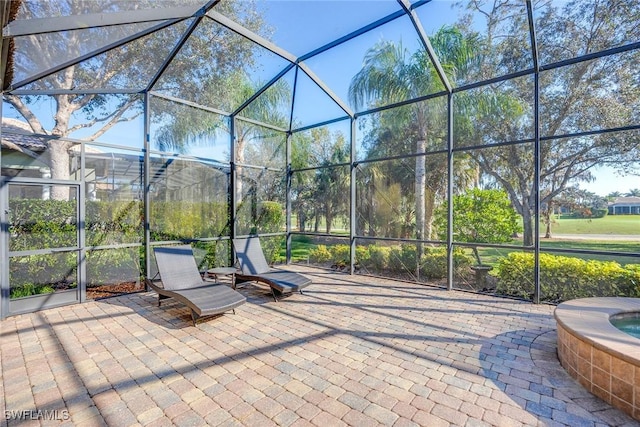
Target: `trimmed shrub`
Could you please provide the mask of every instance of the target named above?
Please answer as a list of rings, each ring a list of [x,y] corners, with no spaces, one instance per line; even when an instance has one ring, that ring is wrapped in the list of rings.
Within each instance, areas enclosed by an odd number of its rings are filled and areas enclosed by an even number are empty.
[[[440,247],[426,247],[421,262],[421,273],[425,278],[432,279],[441,279],[447,277],[447,252],[446,248]],[[471,265],[473,260],[460,248],[456,248],[453,252],[453,259],[454,275],[458,275],[465,270]]]
[[[390,251],[388,268],[393,271],[402,272],[408,271],[411,272],[415,271],[417,266],[417,253],[416,246],[412,244],[404,244],[402,245],[392,247]]]
[[[387,269],[389,265],[389,261],[391,250],[392,249],[388,247],[384,247],[376,245],[368,245],[369,258],[365,266],[373,269],[379,271]]]
[[[259,231],[263,233],[271,233],[281,231],[282,229],[285,218],[285,214],[282,206],[279,202],[271,201],[264,201],[259,204],[258,215],[255,222],[256,231]]]
[[[586,260],[574,257],[558,256],[541,253],[540,258],[541,299],[555,303],[578,298],[606,296],[617,296],[636,297],[640,296],[640,265],[634,264],[623,266],[616,262],[610,261]],[[514,252],[503,258],[497,263],[496,274],[499,279],[496,292],[503,294],[518,297],[529,298],[533,297],[533,279],[534,255],[530,253]]]
[[[10,299],[26,297],[33,295],[54,293],[54,287],[47,285],[38,285],[31,283],[26,283],[19,286],[12,286],[10,290]]]
[[[204,251],[204,255],[201,262],[199,260],[199,269],[207,269],[229,265],[230,255],[230,241],[218,240],[220,241],[194,242],[193,244],[194,248],[200,249]],[[197,253],[195,250],[193,254]],[[198,258],[197,254],[195,258]]]
[[[434,279],[439,279],[447,276],[447,253],[445,248],[438,248],[426,247],[424,251],[423,257],[421,261],[421,273],[425,278]]]
[[[592,212],[592,217],[595,218],[601,218],[605,217],[608,213],[608,209],[593,209]]]
[[[308,256],[310,262],[315,263],[321,263],[319,264],[326,263],[332,261],[333,257],[332,253],[329,250],[326,245],[319,245],[315,248],[310,250]]]
[[[588,208],[579,208],[571,212],[570,217],[572,218],[585,219],[604,218],[608,213],[608,209]]]
[[[371,259],[370,248],[373,246],[356,246],[356,251],[355,260],[356,264],[363,266],[365,266],[369,264]]]
[[[150,223],[151,237],[153,241],[180,240],[223,236],[228,234],[228,208],[226,203],[214,202],[164,202],[152,201],[150,205],[151,210]]]
[[[97,201],[86,201],[86,237],[88,246],[99,246],[111,244],[126,243],[141,243],[143,239],[143,205],[142,201],[115,201],[111,202]]]
[[[76,214],[76,201],[26,199],[10,199],[9,207],[11,214],[11,222],[9,226],[9,231],[11,235],[11,245],[10,250],[16,251],[47,248],[75,246],[77,241]]]
[[[284,246],[285,240],[285,236],[273,236],[271,237],[265,237],[261,238],[261,245],[263,249],[264,254],[268,264],[271,265],[281,262],[282,258],[280,254],[281,250]]]
[[[339,265],[348,265],[350,262],[350,246],[342,244],[334,245],[328,248],[332,255],[332,260],[334,264]]]
[[[516,252],[512,252],[505,257],[500,259],[494,269],[494,274],[499,278],[496,290],[497,293],[511,296],[521,298],[531,299],[534,292],[533,276],[534,262],[534,257],[532,253]]]
[[[87,251],[86,256],[87,285],[88,287],[119,283],[123,281],[135,281],[139,280],[141,273],[141,260],[144,256],[144,247],[136,248],[104,249]]]

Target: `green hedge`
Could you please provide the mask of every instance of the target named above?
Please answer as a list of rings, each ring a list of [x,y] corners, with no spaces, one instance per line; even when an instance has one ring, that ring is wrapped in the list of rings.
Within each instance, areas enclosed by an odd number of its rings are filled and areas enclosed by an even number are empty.
[[[11,251],[17,251],[74,246],[78,243],[76,222],[77,201],[26,199],[10,199],[11,222],[9,228],[11,236]],[[173,240],[186,240],[224,236],[228,235],[229,227],[228,203],[224,202],[213,202],[153,201],[150,205],[150,225],[152,241]],[[143,243],[143,203],[137,201],[87,201],[85,207],[86,215],[86,246],[94,246],[128,243]],[[252,230],[268,233],[281,231],[284,218],[284,212],[281,203],[265,201],[258,205],[256,217],[252,219]],[[198,246],[207,251],[207,262],[218,264],[221,256],[228,256],[228,250],[215,243],[207,243]],[[119,262],[110,254],[105,253],[92,260],[102,266],[94,266],[96,275],[102,267],[106,275],[113,265]],[[280,243],[265,238],[265,252],[274,253],[279,251]],[[132,259],[127,261],[138,263],[137,254]],[[60,262],[52,259],[52,263]]]
[[[208,238],[228,235],[229,216],[227,204],[222,202],[181,202],[172,201],[168,202],[151,202],[150,207],[150,226],[152,241],[179,240],[186,240],[198,238]]]
[[[608,296],[640,297],[640,264],[632,264],[624,265],[611,261],[585,260],[578,258],[540,253],[540,268],[541,300],[555,303],[578,298]],[[514,252],[499,260],[494,271],[499,280],[497,286],[496,292],[500,294],[531,299],[534,292],[533,278],[534,258],[533,253]]]
[[[373,245],[356,247],[356,264],[363,268],[377,272],[386,271],[400,273],[415,271],[417,264],[417,253],[415,245],[406,244],[394,246],[385,246]],[[421,258],[420,267],[422,276],[428,279],[439,279],[447,277],[447,253],[445,248],[423,247],[423,254]],[[309,251],[309,262],[323,264],[331,263],[333,266],[342,267],[349,265],[349,245],[335,245],[331,246],[319,245]],[[460,249],[455,249],[454,254],[454,269],[457,274],[471,266],[472,259]]]
[[[372,245],[367,247],[369,255],[369,261],[362,260],[362,266],[368,268],[372,269],[375,271],[381,271],[389,269],[389,260],[391,252],[391,248],[382,246]],[[360,262],[360,259],[356,260]]]
[[[405,244],[406,245],[392,246],[389,255],[389,259],[387,264],[389,270],[398,272],[409,271],[415,271],[417,264],[417,253],[416,246]]]
[[[21,251],[60,247],[73,247],[77,245],[77,228],[76,223],[77,201],[71,201],[28,199],[19,199],[13,198],[9,201],[10,217],[9,229],[10,237],[10,251]],[[77,257],[76,253],[59,253],[57,254],[42,254],[18,257],[13,257],[9,263],[10,293],[10,298],[17,298],[35,294],[52,293],[56,288],[73,287],[77,286],[76,279],[76,265]]]
[[[447,274],[447,253],[446,248],[436,248],[428,247],[424,249],[423,260],[421,266],[421,273],[426,277],[432,279],[438,279],[445,278]],[[462,248],[454,248],[453,253],[453,261],[454,275],[460,275],[467,271],[474,261],[470,256],[468,256]]]
[[[310,250],[308,257],[309,261],[313,263],[320,264],[330,263],[335,267],[343,268],[350,264],[350,246],[342,244],[327,246],[321,244]]]
[[[61,290],[73,288],[77,287],[77,268],[76,264],[78,257],[76,252],[68,252],[66,253],[43,254],[15,257],[11,257],[9,268],[10,294],[14,298],[35,294],[50,293],[57,289]]]
[[[12,198],[9,206],[11,214],[9,228],[12,252],[48,248],[77,246],[77,228],[76,222],[77,201],[29,199]],[[226,202],[151,202],[151,240],[185,240],[228,235],[228,206]],[[101,246],[126,243],[142,243],[144,234],[143,223],[143,203],[139,200],[127,201],[85,201],[85,232],[87,246]],[[77,286],[75,274],[77,260],[76,253],[62,254],[46,254],[12,258],[10,265],[11,298],[16,298],[41,293],[48,293],[60,288]],[[139,279],[140,266],[144,264],[144,248],[90,251],[87,255],[87,270],[88,286],[113,283]],[[204,242],[193,245],[206,251],[204,263],[212,266],[229,264],[229,254],[228,243],[214,242]],[[262,210],[263,216],[259,220],[270,221],[272,216],[268,207]]]
[[[321,264],[333,261],[333,256],[329,248],[325,245],[318,245],[309,251],[308,258],[310,262],[315,263]]]
[[[16,286],[12,286],[10,290],[10,299],[25,297],[33,295],[53,293],[55,291],[53,287],[49,285],[40,285],[32,283],[23,283],[22,285]]]
[[[258,205],[256,218],[252,221],[251,230],[252,234],[267,233],[274,233],[282,231],[282,228],[285,221],[285,213],[283,207],[279,202],[271,201],[261,201]],[[280,237],[269,237],[261,238],[261,245],[266,259],[269,264],[273,264],[281,261],[280,251],[285,241],[285,236]]]
[[[77,244],[76,221],[76,201],[70,201],[27,199],[11,199],[9,203],[10,215],[9,231],[11,236],[10,250],[15,251],[30,250],[46,248],[75,246]]]
[[[571,212],[570,217],[573,218],[583,219],[588,218],[601,218],[605,217],[608,213],[608,209],[599,209],[593,208],[595,209],[586,209],[578,210]]]

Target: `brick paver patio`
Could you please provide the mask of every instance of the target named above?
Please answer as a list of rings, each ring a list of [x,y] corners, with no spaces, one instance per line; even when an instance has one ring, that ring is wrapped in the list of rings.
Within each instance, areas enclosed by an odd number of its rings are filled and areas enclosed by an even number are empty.
[[[4,415],[2,425],[160,425],[335,426],[441,426],[458,425],[481,426],[559,425],[584,426],[639,425],[635,421],[585,391],[562,370],[555,355],[555,324],[552,307],[368,277],[346,275],[299,267],[295,268],[314,278],[305,295],[292,295],[275,304],[264,287],[250,285],[240,290],[249,300],[234,313],[206,320],[194,328],[187,310],[177,303],[166,302],[158,309],[153,292],[113,298],[0,320],[0,407]]]

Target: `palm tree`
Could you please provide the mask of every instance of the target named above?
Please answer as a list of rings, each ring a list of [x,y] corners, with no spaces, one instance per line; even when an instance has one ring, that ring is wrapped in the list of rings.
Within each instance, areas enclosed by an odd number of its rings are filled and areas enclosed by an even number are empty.
[[[348,162],[349,151],[344,138],[338,137],[332,147],[332,152],[329,158],[324,160],[316,172],[315,179],[315,191],[312,193],[316,212],[315,218],[316,220],[315,231],[318,232],[319,220],[323,215],[325,219],[326,233],[330,233],[333,225],[333,220],[337,217],[346,213],[348,205],[348,170],[342,166],[330,166],[336,164]]]
[[[174,115],[171,121],[163,126],[158,133],[157,140],[158,148],[164,151],[170,149],[179,152],[183,152],[193,145],[208,141],[211,136],[217,134],[227,135],[231,132],[230,124],[227,118],[213,113],[203,115],[200,111],[191,109],[186,112],[182,109]],[[286,115],[281,114],[280,106],[284,103],[290,102],[291,90],[286,81],[279,80],[244,109],[240,115],[265,123],[278,126],[284,128],[288,127]],[[245,153],[248,145],[253,141],[259,140],[266,141],[264,128],[241,120],[237,120],[234,127],[235,133],[236,163],[240,165],[246,163]],[[240,105],[262,87],[262,83],[251,83],[242,72],[231,76],[223,86],[228,89],[224,103],[230,106]],[[243,197],[243,187],[242,180],[238,179],[236,186],[236,199],[239,203]],[[269,147],[272,151],[268,157],[274,158],[278,150],[284,150],[284,143],[280,146]],[[236,170],[240,176],[242,167],[238,166]],[[267,133],[271,134],[274,132],[268,129]],[[264,163],[260,166],[269,166]]]
[[[349,98],[358,109],[368,102],[372,107],[400,102],[440,91],[444,87],[433,66],[427,53],[423,48],[411,55],[400,43],[380,42],[366,52],[363,68],[353,77],[349,90]],[[475,34],[465,35],[456,27],[442,27],[431,39],[432,45],[449,79],[455,81],[459,75],[472,72],[480,61],[479,39]],[[434,207],[437,195],[443,191],[447,180],[427,180],[427,156],[417,155],[415,159],[415,178],[414,185],[415,197],[416,239],[431,239]],[[436,120],[443,113],[436,110],[443,104],[436,103],[420,102],[410,105],[409,122],[402,126],[393,126],[406,128],[415,127],[415,155],[427,152],[430,145],[436,144],[435,131],[437,127]],[[446,162],[430,162],[429,176],[446,176]]]
[[[363,68],[354,76],[349,89],[349,95],[352,102],[356,107],[360,107],[366,100],[374,101],[374,106],[384,103],[388,104],[402,101],[437,91],[443,85],[434,75],[430,66],[420,67],[421,56],[416,54],[412,55],[400,44],[396,45],[391,42],[380,42],[368,51],[365,57]],[[415,169],[416,231],[416,238],[421,241],[425,236],[425,203],[426,169],[424,156],[417,156]],[[418,124],[418,135],[415,142],[415,153],[422,153],[426,151],[429,127],[428,122],[429,114],[419,104],[412,111],[414,122]]]
[[[626,193],[625,194],[626,197],[640,197],[640,189],[636,188],[632,189],[631,189]]]
[[[608,193],[605,197],[607,201],[611,202],[615,201],[615,199],[622,196],[622,193],[618,191],[615,191]]]

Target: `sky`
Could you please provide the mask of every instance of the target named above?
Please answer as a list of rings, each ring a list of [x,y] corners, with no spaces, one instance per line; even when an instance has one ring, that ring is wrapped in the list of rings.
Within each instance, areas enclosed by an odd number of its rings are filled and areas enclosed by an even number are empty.
[[[619,192],[623,195],[634,189],[640,189],[640,176],[636,175],[618,176],[613,168],[606,167],[595,169],[593,172],[596,179],[594,182],[586,183],[580,183],[579,187],[598,195],[605,196],[613,192]]]
[[[359,28],[400,9],[398,2],[394,0],[331,0],[327,1],[307,0],[270,0],[266,2],[258,2],[261,16],[270,24],[270,31],[265,31],[261,34],[295,56],[303,55]],[[361,67],[367,49],[377,42],[386,41],[401,42],[408,51],[415,51],[419,45],[418,37],[409,19],[405,16],[314,57],[305,62],[320,79],[341,99],[348,105],[348,87],[353,77]],[[299,73],[294,116],[299,124],[303,126],[344,116],[344,112],[303,73]],[[444,25],[453,23],[459,18],[453,0],[434,0],[416,10],[428,35]],[[591,183],[581,183],[580,187],[604,196],[612,191],[626,192],[634,188],[640,188],[640,177],[617,177],[611,169],[596,170],[596,181]],[[101,141],[117,144],[124,140],[141,141],[131,147],[141,147],[143,136],[140,124],[131,123],[119,126],[106,134]],[[258,61],[261,71],[254,76],[254,80],[267,81],[283,67],[283,59],[266,53]],[[228,154],[228,137],[222,137],[216,144],[214,157],[223,161]],[[211,147],[192,149],[191,154],[203,157],[211,157]],[[50,116],[54,106],[44,103],[41,109],[41,117]],[[5,107],[3,113],[14,118],[16,113]],[[292,70],[285,78],[293,85],[294,74]],[[481,27],[480,17],[474,17],[473,26]]]

